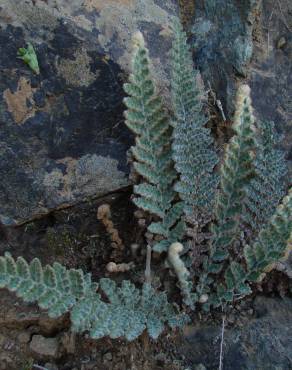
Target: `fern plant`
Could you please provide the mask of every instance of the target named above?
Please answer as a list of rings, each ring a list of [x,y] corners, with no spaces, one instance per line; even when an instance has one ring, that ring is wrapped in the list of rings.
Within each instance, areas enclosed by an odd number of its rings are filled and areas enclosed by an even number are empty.
[[[254,120],[251,103],[249,87],[245,85],[240,88],[238,94],[234,128],[236,133],[227,148],[225,158],[220,171],[221,181],[215,210],[216,224],[212,225],[213,237],[211,243],[210,254],[204,264],[204,272],[200,277],[200,283],[197,288],[199,294],[210,293],[208,301],[204,306],[207,310],[212,306],[216,307],[226,302],[232,302],[235,298],[239,299],[251,293],[249,282],[257,281],[265,270],[284,255],[286,248],[289,248],[289,239],[292,232],[292,222],[291,193],[285,198],[268,224],[260,232],[256,242],[251,247],[245,246],[244,251],[246,268],[239,262],[236,254],[232,250],[233,242],[239,238],[241,221],[246,215],[246,203],[250,204],[250,186],[257,181],[255,167],[255,163],[258,167],[262,157],[256,162],[255,155],[257,151],[258,143],[255,139]],[[217,283],[213,276],[218,276],[228,258],[223,276],[223,283]],[[265,155],[268,157],[272,148],[270,147]],[[215,292],[210,288],[215,285]],[[264,149],[260,146],[259,151]]]
[[[130,341],[136,339],[146,328],[151,338],[157,338],[164,329],[167,322],[172,328],[184,325],[189,320],[186,315],[176,313],[173,306],[167,300],[166,293],[158,293],[148,284],[144,284],[142,290],[137,289],[130,281],[124,280],[121,287],[117,287],[115,282],[105,278],[100,280],[99,284],[92,282],[90,274],[84,274],[82,270],[68,269],[58,263],[54,263],[53,266],[48,265],[43,269],[39,260],[35,259],[29,264],[20,256],[16,260],[7,252],[4,257],[0,257],[0,288],[6,288],[15,293],[26,302],[37,302],[40,308],[48,310],[48,316],[55,318],[60,316],[69,311],[74,332],[89,331],[90,336],[95,339],[107,336],[114,338],[124,337]],[[101,299],[101,295],[96,291],[99,287],[107,298],[108,302]]]
[[[251,226],[253,231],[255,232],[268,221],[273,214],[278,204],[285,194],[285,183],[284,178],[287,173],[287,167],[283,151],[276,148],[280,141],[281,137],[276,131],[273,122],[263,121],[258,125],[257,146],[256,156],[254,160],[256,175],[249,183],[247,189],[247,196],[245,199],[245,209],[244,219],[247,224]]]
[[[252,283],[261,281],[264,275],[272,269],[275,263],[292,249],[292,189],[275,211],[276,204],[282,196],[284,190],[278,183],[285,173],[282,153],[273,148],[277,141],[272,124],[261,123],[261,136],[257,139],[249,86],[245,85],[240,88],[237,97],[234,128],[235,134],[228,145],[220,170],[220,189],[216,191],[218,178],[213,172],[217,157],[212,147],[213,141],[205,123],[199,89],[192,77],[191,55],[186,43],[186,36],[180,25],[175,25],[172,55],[173,134],[169,118],[157,93],[151,76],[148,53],[141,34],[136,35],[132,67],[133,72],[124,88],[128,96],[125,100],[126,107],[126,125],[136,134],[136,143],[132,150],[135,159],[134,166],[137,173],[141,175],[142,183],[134,186],[135,204],[156,218],[147,229],[163,240],[153,246],[156,251],[167,251],[169,264],[177,275],[185,304],[192,308],[198,299],[205,309],[221,306],[250,294]],[[124,280],[119,288],[112,279],[100,279],[99,284],[92,282],[90,274],[84,274],[81,270],[67,269],[58,263],[43,268],[39,260],[35,258],[29,265],[21,256],[15,260],[9,253],[0,258],[0,288],[6,288],[14,292],[26,302],[37,302],[41,308],[46,309],[51,317],[57,317],[69,311],[73,330],[77,332],[88,331],[93,339],[108,336],[112,338],[124,337],[129,340],[134,340],[146,329],[152,338],[157,338],[167,324],[171,327],[181,327],[189,320],[185,314],[177,313],[173,305],[168,302],[166,293],[155,291],[148,282],[142,285],[142,289],[137,289],[130,281]],[[189,272],[181,255],[184,249],[183,243],[178,243],[184,236],[183,211],[187,217],[199,211],[212,213],[212,206],[214,210],[209,253],[206,257],[195,293]],[[241,226],[247,222],[260,230],[254,242],[246,245],[242,237]],[[254,223],[250,220],[255,215]]]
[[[171,64],[172,68],[171,85],[172,100],[174,112],[174,117],[172,121],[173,128],[173,141],[172,148],[175,167],[179,175],[179,179],[175,185],[175,189],[179,194],[184,203],[184,210],[186,215],[192,215],[195,213],[203,211],[211,215],[215,194],[218,183],[218,177],[214,172],[214,168],[218,161],[213,145],[213,140],[210,134],[210,129],[206,128],[206,117],[203,111],[202,96],[203,93],[197,82],[198,72],[194,71],[192,57],[187,41],[187,36],[179,22],[175,22],[173,27],[174,31],[174,39],[171,52]]]
[[[134,44],[135,48],[132,63],[132,73],[129,80],[130,82],[124,85],[125,92],[129,95],[124,101],[127,108],[125,113],[126,121],[126,125],[136,134],[136,145],[131,148],[135,159],[134,166],[135,170],[143,177],[144,182],[134,186],[134,192],[136,195],[134,202],[138,207],[158,217],[160,220],[149,225],[148,229],[151,233],[161,235],[163,240],[155,244],[153,248],[158,252],[166,251],[172,242],[178,241],[182,238],[184,230],[184,224],[181,218],[183,204],[175,201],[176,194],[173,188],[173,183],[177,175],[173,167],[172,154],[170,145],[171,137],[171,127],[160,97],[156,94],[154,83],[150,74],[148,51],[145,46],[143,37],[141,33],[137,33],[134,39]]]

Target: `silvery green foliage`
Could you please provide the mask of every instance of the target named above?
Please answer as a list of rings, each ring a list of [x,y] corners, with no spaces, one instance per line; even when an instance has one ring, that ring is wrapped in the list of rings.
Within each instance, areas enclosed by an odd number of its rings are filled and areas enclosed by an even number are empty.
[[[252,292],[249,283],[260,281],[264,273],[268,272],[272,269],[274,264],[291,251],[292,231],[292,187],[289,193],[283,200],[270,220],[261,230],[255,242],[251,246],[247,245],[244,249],[244,255],[246,268],[241,264],[232,260],[224,274],[224,283],[218,285],[215,294],[211,294],[207,304],[205,304],[205,310],[212,306],[217,307],[227,302],[231,302],[235,299],[240,299]]]
[[[292,187],[289,192],[278,207],[268,223],[262,228],[255,242],[252,246],[246,246],[244,249],[244,253],[249,273],[248,280],[253,281],[258,280],[260,276],[259,273],[261,271],[268,272],[271,268],[273,264],[285,255],[287,256],[292,246]]]
[[[53,318],[58,317],[65,313],[70,311],[72,328],[76,332],[89,331],[90,336],[95,339],[107,336],[113,338],[124,337],[130,341],[135,339],[146,329],[151,337],[155,339],[161,334],[167,323],[172,328],[182,326],[187,323],[188,317],[183,314],[177,314],[173,306],[167,300],[166,293],[158,293],[148,284],[144,284],[142,290],[137,289],[131,282],[124,280],[119,288],[111,279],[101,279],[99,287],[109,301],[102,300],[101,295],[97,292],[98,284],[91,282],[91,274],[84,274],[82,270],[68,269],[58,263],[43,268],[39,260],[35,259],[29,264],[20,256],[16,260],[7,252],[4,257],[0,257],[0,288],[6,288],[15,293],[26,302],[37,302],[40,308],[48,310],[48,315]]]
[[[171,52],[171,63],[172,67],[171,82],[171,86],[172,100],[174,112],[174,118],[172,122],[173,128],[173,143],[172,148],[175,167],[180,176],[175,188],[184,202],[184,210],[187,216],[193,214],[195,210],[204,210],[207,214],[211,214],[214,203],[215,192],[218,184],[218,177],[214,172],[214,168],[218,161],[213,145],[213,139],[210,133],[210,129],[205,127],[207,120],[203,110],[202,98],[203,92],[197,82],[198,72],[193,69],[192,55],[187,44],[187,37],[179,22],[175,22],[173,27],[174,31],[174,39]]]
[[[287,167],[283,151],[276,148],[280,141],[280,136],[276,131],[273,122],[261,122],[258,127],[259,131],[259,136],[257,142],[257,149],[256,156],[254,160],[254,164],[256,172],[256,176],[251,180],[247,188],[247,196],[245,200],[245,205],[246,209],[244,219],[252,228],[256,232],[263,225],[264,225],[273,214],[280,201],[285,194],[285,183],[284,178],[287,173]]]
[[[135,170],[142,176],[144,180],[141,184],[134,186],[134,192],[136,195],[134,202],[137,206],[159,217],[160,221],[151,223],[148,228],[151,233],[157,234],[163,237],[162,241],[154,245],[153,249],[158,252],[166,251],[171,243],[181,239],[184,232],[184,224],[181,220],[183,204],[174,202],[176,194],[173,188],[173,183],[177,175],[173,167],[172,155],[170,146],[171,138],[171,128],[160,97],[156,94],[154,84],[151,77],[149,64],[148,51],[145,47],[142,34],[138,33],[135,39],[135,48],[132,63],[132,73],[130,76],[129,83],[124,84],[124,89],[128,96],[124,101],[127,107],[125,114],[126,120],[126,125],[136,134],[136,145],[131,149],[135,159],[134,164]]]
[[[217,270],[220,263],[228,257],[228,249],[239,235],[240,220],[244,210],[243,204],[247,191],[247,187],[254,174],[253,158],[256,147],[254,127],[254,120],[250,96],[250,90],[247,85],[243,85],[238,91],[237,102],[237,109],[235,117],[235,123],[233,127],[235,134],[232,138],[226,149],[224,161],[220,169],[220,190],[217,195],[215,210],[215,222],[212,226],[212,231],[213,235],[211,243],[211,253],[210,257],[213,262],[209,267],[210,271]]]
[[[213,279],[209,274],[216,274],[220,273],[223,267],[223,263],[229,256],[229,249],[234,241],[239,235],[240,220],[243,213],[243,202],[246,195],[246,189],[254,172],[253,165],[253,156],[256,146],[253,127],[254,121],[250,96],[250,88],[246,85],[244,85],[238,90],[234,129],[235,134],[226,148],[225,157],[220,169],[220,190],[217,195],[214,213],[216,222],[212,226],[212,237],[210,245],[210,253],[204,264],[204,272],[200,277],[200,282],[198,288],[199,295],[205,292],[209,292]]]

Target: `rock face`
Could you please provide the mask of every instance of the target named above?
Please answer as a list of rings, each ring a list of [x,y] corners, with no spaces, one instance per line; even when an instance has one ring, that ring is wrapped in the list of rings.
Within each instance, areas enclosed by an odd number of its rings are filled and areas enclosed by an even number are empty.
[[[224,349],[224,370],[256,370],[260,369],[271,370],[288,370],[292,368],[292,340],[291,336],[292,324],[292,299],[286,299],[285,300],[260,297],[256,299],[254,307],[254,315],[252,319],[248,319],[240,325],[226,328],[225,332]],[[218,369],[221,328],[218,324],[218,327],[212,326],[203,327],[199,326],[189,333],[187,340],[188,344],[184,350],[186,355],[193,365],[202,363],[209,370],[214,370]]]
[[[277,128],[285,135],[283,146],[290,161],[290,175],[292,175],[292,153],[291,149],[292,129],[292,108],[291,103],[292,85],[291,81],[292,35],[292,4],[290,0],[273,1],[249,0],[206,0],[196,2],[193,10],[194,18],[187,17],[187,26],[191,34],[190,41],[193,47],[195,63],[201,71],[205,84],[211,87],[222,104],[227,119],[232,119],[234,108],[234,97],[237,85],[245,80],[250,84],[255,112],[258,119],[274,121]],[[181,0],[182,5],[186,8],[193,1]]]
[[[135,0],[103,1],[99,0],[45,1],[2,0],[0,6],[0,172],[0,223],[7,225],[17,225],[61,207],[67,206],[94,196],[100,196],[119,189],[128,185],[126,158],[126,152],[132,141],[132,136],[123,124],[123,95],[122,85],[128,72],[131,52],[131,40],[133,33],[139,29],[143,32],[156,68],[156,76],[162,89],[166,84],[165,58],[170,45],[169,25],[171,16],[178,13],[175,1]],[[25,46],[30,41],[36,50],[41,73],[37,76],[17,56],[18,49]]]

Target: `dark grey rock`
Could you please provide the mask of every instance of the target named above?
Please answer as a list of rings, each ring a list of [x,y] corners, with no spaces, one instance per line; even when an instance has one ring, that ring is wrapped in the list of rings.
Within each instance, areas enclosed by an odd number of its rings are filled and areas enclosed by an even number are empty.
[[[140,28],[149,42],[150,54],[154,57],[155,73],[161,88],[166,86],[165,60],[170,44],[170,15],[178,14],[176,1],[169,1],[167,7],[161,6],[153,0],[121,1],[72,1],[45,2],[40,0],[29,2],[19,0],[2,0],[0,8],[0,173],[0,223],[6,225],[17,225],[45,214],[53,210],[69,206],[89,198],[101,196],[128,186],[126,152],[134,139],[123,123],[123,84],[129,70],[133,33]],[[32,42],[37,54],[41,73],[37,76],[17,56],[18,48],[26,46],[26,42]]]
[[[290,161],[290,171],[289,182],[292,183],[292,151],[291,147],[292,131],[292,107],[291,103],[292,87],[291,79],[292,73],[292,2],[288,0],[275,1],[271,0],[245,0],[241,1],[233,0],[208,0],[196,2],[195,16],[190,26],[191,35],[190,41],[193,46],[195,63],[201,72],[206,86],[210,85],[223,105],[224,113],[230,121],[234,112],[234,96],[239,83],[248,82],[251,87],[255,115],[258,119],[274,121],[278,130],[285,135],[283,147],[287,153],[287,157]]]
[[[224,370],[290,370],[292,367],[292,340],[291,336],[292,324],[292,298],[282,299],[259,297],[255,301],[254,306],[255,312],[254,317],[239,325],[232,326],[225,328],[224,343],[224,356],[223,365]],[[219,354],[221,335],[221,326],[200,326],[199,324],[189,332],[187,339],[188,344],[184,349],[187,358],[193,364],[203,363],[207,370],[217,370],[219,363]]]

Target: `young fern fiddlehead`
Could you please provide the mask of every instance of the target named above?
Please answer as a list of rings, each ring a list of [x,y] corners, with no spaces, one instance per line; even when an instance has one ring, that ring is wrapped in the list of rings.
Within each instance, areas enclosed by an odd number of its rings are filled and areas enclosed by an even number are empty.
[[[170,143],[171,143],[171,128],[160,97],[156,94],[154,84],[150,72],[150,64],[148,56],[148,51],[145,46],[143,37],[141,33],[137,33],[134,42],[135,48],[132,63],[132,73],[130,77],[129,82],[124,85],[124,90],[129,96],[124,101],[127,107],[125,114],[126,120],[126,125],[136,134],[136,143],[132,150],[134,157],[134,169],[143,177],[144,182],[134,186],[134,192],[136,196],[133,201],[137,206],[157,216],[160,220],[149,225],[148,230],[152,233],[162,236],[163,240],[155,244],[153,249],[158,252],[166,251],[172,242],[178,241],[182,238],[184,231],[184,224],[181,220],[182,210],[183,206],[181,202],[175,203],[176,192],[173,189],[173,183],[177,175],[173,167]]]

